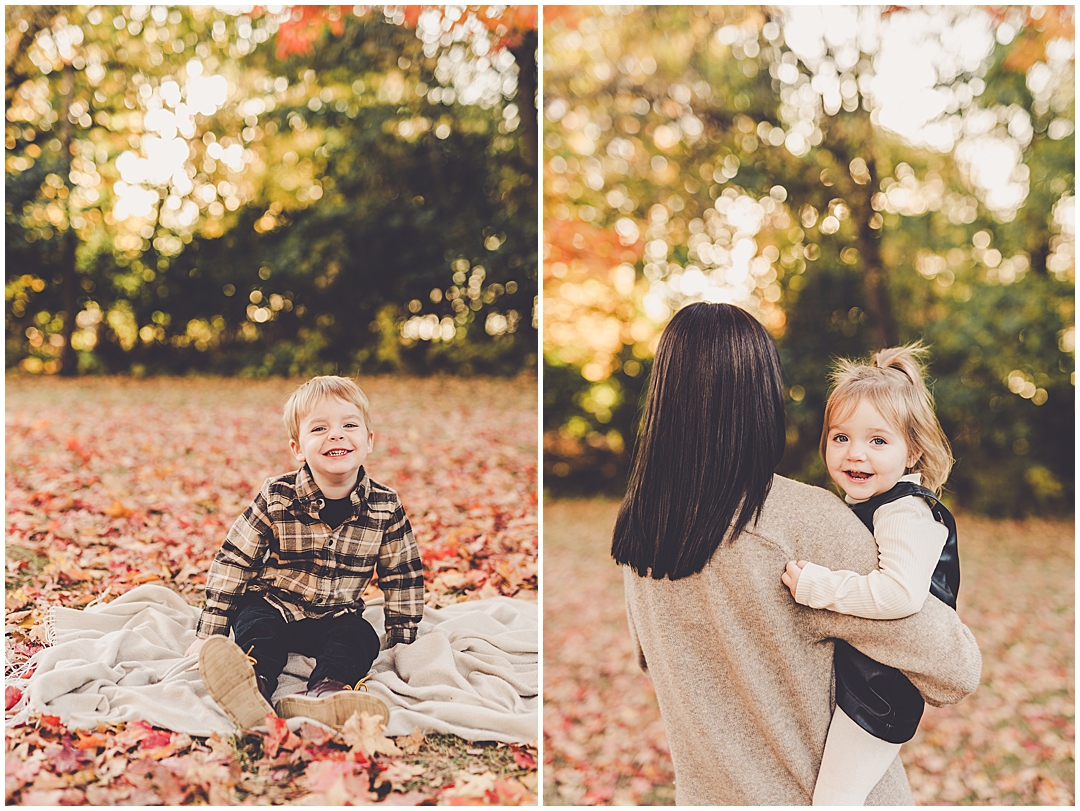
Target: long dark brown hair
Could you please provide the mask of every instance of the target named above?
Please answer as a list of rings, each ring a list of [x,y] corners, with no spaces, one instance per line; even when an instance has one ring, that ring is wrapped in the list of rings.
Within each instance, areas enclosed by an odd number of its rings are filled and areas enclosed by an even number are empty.
[[[726,536],[734,537],[759,515],[785,447],[785,421],[781,368],[776,348],[764,327],[745,311],[733,305],[696,303],[677,311],[661,335],[650,379],[642,424],[633,454],[628,487],[614,530],[611,556],[640,575],[675,580],[701,571]]]

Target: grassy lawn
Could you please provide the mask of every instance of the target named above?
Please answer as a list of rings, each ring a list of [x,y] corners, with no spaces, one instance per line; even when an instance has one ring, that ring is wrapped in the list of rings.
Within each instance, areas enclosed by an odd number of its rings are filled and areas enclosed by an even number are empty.
[[[984,658],[980,690],[957,706],[927,709],[915,739],[901,750],[917,804],[979,805],[1074,805],[1074,524],[1072,520],[995,521],[963,514],[958,516],[963,577],[958,612],[977,638]],[[544,795],[546,804],[674,804],[673,773],[652,686],[633,660],[624,611],[621,573],[607,554],[618,503],[610,500],[546,500],[544,508],[544,734]]]

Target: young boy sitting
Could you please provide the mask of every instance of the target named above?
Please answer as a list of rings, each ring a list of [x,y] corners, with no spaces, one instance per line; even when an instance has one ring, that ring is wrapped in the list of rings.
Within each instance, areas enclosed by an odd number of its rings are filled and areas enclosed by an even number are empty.
[[[355,711],[389,718],[389,710],[381,700],[353,689],[367,674],[380,649],[380,638],[363,616],[361,596],[376,570],[385,601],[386,646],[414,641],[424,608],[424,582],[420,556],[409,521],[394,491],[371,480],[363,467],[374,441],[367,398],[352,379],[321,375],[298,387],[285,404],[284,420],[290,435],[290,448],[302,466],[298,471],[267,479],[251,506],[236,520],[211,566],[206,587],[207,597],[188,656],[198,655],[200,672],[211,696],[242,730],[261,724],[272,710],[269,702],[291,651],[316,658],[306,692],[280,698],[276,710],[281,717],[305,716],[339,728]],[[227,638],[231,626],[236,643]]]

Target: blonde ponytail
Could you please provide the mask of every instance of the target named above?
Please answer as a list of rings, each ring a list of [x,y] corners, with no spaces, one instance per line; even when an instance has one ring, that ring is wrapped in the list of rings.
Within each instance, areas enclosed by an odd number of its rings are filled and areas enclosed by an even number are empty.
[[[823,428],[819,449],[823,459],[830,425],[850,413],[860,401],[866,400],[904,436],[910,454],[916,458],[908,472],[921,474],[923,486],[939,494],[954,462],[949,444],[935,414],[933,397],[926,384],[924,358],[929,352],[919,341],[908,345],[884,349],[874,354],[869,363],[839,359],[830,376],[832,387],[826,406]]]
[[[923,357],[928,354],[928,350],[919,341],[911,344],[882,350],[874,354],[872,360],[873,366],[882,369],[894,369],[903,373],[914,386],[925,389],[924,368]]]

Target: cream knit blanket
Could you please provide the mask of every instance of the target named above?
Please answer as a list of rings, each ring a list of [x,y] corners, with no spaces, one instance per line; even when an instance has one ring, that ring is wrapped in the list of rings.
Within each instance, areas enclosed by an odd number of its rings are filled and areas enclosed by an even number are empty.
[[[7,723],[12,724],[35,712],[59,716],[67,728],[94,728],[98,722],[114,723],[138,719],[168,729],[197,736],[236,730],[206,691],[193,659],[182,656],[193,640],[199,612],[176,593],[160,585],[145,584],[112,601],[78,610],[56,607],[49,612],[48,633],[51,645],[32,657],[33,677],[25,682],[25,708]],[[381,652],[367,685],[392,708],[386,735],[408,735],[418,726],[422,731],[451,733],[470,740],[530,742],[538,738],[538,609],[534,603],[502,597],[458,603],[441,609],[425,609],[416,642]],[[315,660],[292,654],[274,698],[303,689]],[[382,636],[384,632],[381,598],[368,604],[363,615]]]

